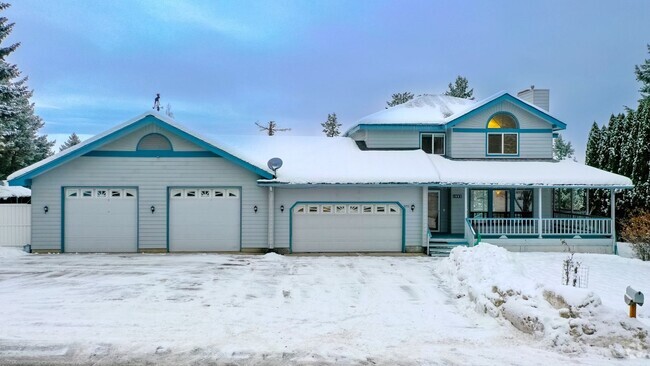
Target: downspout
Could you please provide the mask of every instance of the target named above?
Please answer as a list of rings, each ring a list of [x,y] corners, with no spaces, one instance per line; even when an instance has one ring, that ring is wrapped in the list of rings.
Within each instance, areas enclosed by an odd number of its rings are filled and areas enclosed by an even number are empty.
[[[274,248],[274,209],[275,211],[274,204],[274,192],[273,187],[269,187],[268,198],[268,226],[267,224],[268,230],[268,248],[271,252]]]
[[[617,242],[615,230],[615,191],[612,187],[612,189],[610,189],[610,201],[611,229],[611,233],[613,249],[614,254],[618,254],[617,247]]]

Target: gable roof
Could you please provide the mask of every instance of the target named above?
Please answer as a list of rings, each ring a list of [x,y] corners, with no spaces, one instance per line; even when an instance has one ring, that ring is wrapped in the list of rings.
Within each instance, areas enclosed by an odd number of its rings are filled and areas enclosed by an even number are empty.
[[[567,125],[539,107],[511,95],[504,90],[480,101],[459,98],[443,95],[424,95],[417,97],[406,103],[377,112],[360,119],[357,124],[347,131],[343,136],[348,136],[363,127],[374,126],[381,128],[393,126],[434,125],[443,128],[451,127],[496,104],[506,101],[512,103],[551,124],[554,130],[565,129]]]
[[[177,124],[172,119],[153,112],[146,112],[130,120],[92,137],[76,145],[11,174],[8,178],[10,185],[22,186],[30,185],[30,180],[35,177],[120,138],[148,124],[154,124],[193,143],[267,179],[271,179],[274,175],[262,165],[255,165],[234,155],[217,143],[185,128]]]

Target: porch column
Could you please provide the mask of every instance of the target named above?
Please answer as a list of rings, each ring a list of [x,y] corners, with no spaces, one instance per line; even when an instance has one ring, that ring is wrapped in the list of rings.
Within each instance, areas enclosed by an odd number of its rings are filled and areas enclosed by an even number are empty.
[[[463,218],[464,237],[467,238],[469,234],[468,229],[467,221],[468,215],[468,203],[469,199],[468,192],[468,188],[466,187],[465,186],[463,194],[464,204],[464,220]],[[473,238],[472,237],[472,242],[467,244],[471,246],[473,246],[474,242]]]
[[[542,236],[542,222],[543,224],[542,217],[542,189],[541,187],[537,189],[538,202],[537,207],[538,205],[538,236],[541,240]]]
[[[610,189],[610,203],[611,229],[611,233],[612,241],[614,248],[616,245],[615,224],[615,193],[614,188]]]
[[[274,249],[274,209],[275,211],[274,204],[274,191],[273,187],[269,187],[268,196],[268,225],[267,223],[268,246],[270,250]]]
[[[428,253],[428,197],[428,187],[423,185],[422,190],[422,219],[423,237],[422,242],[423,246],[427,248],[427,255]]]

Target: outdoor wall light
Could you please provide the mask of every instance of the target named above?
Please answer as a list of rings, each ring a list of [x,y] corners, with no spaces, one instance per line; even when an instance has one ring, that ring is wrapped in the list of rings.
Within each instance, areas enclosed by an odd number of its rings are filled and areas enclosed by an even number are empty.
[[[150,208],[152,214],[154,214],[156,209],[155,206],[152,205]]]
[[[49,210],[49,207],[48,206],[44,206],[43,209],[45,214],[47,214]]]
[[[411,211],[413,212],[415,210],[415,206],[413,203],[410,207]]]
[[[280,207],[280,211],[283,212],[284,212],[285,207],[283,206],[285,205],[281,205]]]
[[[258,209],[257,205],[255,205],[254,208],[253,207],[255,213],[257,213]]]

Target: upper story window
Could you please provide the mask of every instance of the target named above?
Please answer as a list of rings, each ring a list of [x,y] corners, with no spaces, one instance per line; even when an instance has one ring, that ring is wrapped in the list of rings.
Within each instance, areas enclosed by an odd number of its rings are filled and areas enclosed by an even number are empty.
[[[512,114],[506,113],[497,113],[490,118],[487,125],[488,130],[487,137],[487,155],[518,155],[518,134],[516,131],[518,128],[518,122]]]
[[[445,155],[445,134],[421,134],[421,141],[420,145],[422,150],[429,154]]]
[[[168,138],[161,134],[155,133],[151,133],[141,138],[137,145],[137,150],[162,150],[171,151],[172,147],[171,143]]]

